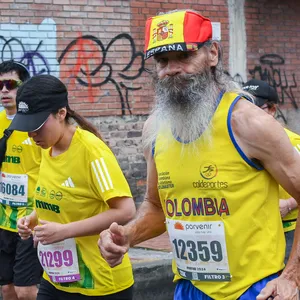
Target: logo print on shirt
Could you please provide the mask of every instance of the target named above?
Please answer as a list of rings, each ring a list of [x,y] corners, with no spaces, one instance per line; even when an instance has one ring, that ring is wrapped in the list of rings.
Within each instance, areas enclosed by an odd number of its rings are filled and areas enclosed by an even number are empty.
[[[206,162],[202,164],[200,168],[200,173],[203,178],[209,180],[217,176],[218,170],[216,164],[212,162]]]
[[[12,151],[15,152],[21,153],[23,149],[21,145],[16,146],[18,145],[13,145],[12,147]]]
[[[23,141],[22,144],[28,145],[32,145],[32,142],[30,138],[29,137]]]
[[[107,191],[111,189],[113,189],[113,184],[108,170],[106,164],[104,160],[105,159],[101,157],[100,159],[97,159],[91,162],[92,168],[92,170],[95,175],[101,190],[101,192]]]
[[[53,190],[52,189],[49,195],[49,198],[53,200],[53,199],[57,199],[55,200],[60,201],[63,197],[63,196],[62,192],[59,191],[57,192]]]
[[[36,189],[36,194],[39,195],[41,190],[40,186],[39,185]]]
[[[68,179],[64,181],[61,185],[65,187],[67,187],[74,188],[75,186],[71,178],[72,177],[68,177]]]

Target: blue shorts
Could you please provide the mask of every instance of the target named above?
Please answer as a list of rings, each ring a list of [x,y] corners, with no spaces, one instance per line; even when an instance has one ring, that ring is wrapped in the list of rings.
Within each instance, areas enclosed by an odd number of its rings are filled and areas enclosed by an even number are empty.
[[[179,280],[176,286],[174,297],[174,300],[214,300],[208,296],[198,289],[188,280]],[[278,277],[278,273],[271,275],[255,283],[238,298],[237,300],[255,300],[256,298],[259,294],[261,290],[265,287],[268,282]]]

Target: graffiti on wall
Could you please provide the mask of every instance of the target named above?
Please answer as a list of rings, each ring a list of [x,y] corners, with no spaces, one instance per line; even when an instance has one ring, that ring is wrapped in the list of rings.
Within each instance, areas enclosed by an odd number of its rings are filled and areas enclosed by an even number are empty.
[[[40,25],[26,24],[0,24],[0,61],[13,59],[24,63],[33,75],[42,74],[50,74],[62,78],[70,90],[74,91],[78,89],[85,91],[87,95],[83,101],[90,103],[101,103],[104,96],[111,95],[111,88],[100,94],[104,87],[112,86],[119,101],[122,115],[132,113],[129,100],[131,93],[142,88],[136,81],[145,70],[143,53],[136,50],[135,42],[129,34],[123,33],[117,35],[105,44],[102,40],[92,35],[79,35],[65,47],[61,53],[57,53],[57,39],[56,24],[54,20],[47,18]],[[277,54],[267,54],[260,57],[259,64],[249,71],[251,77],[266,81],[277,90],[280,98],[280,104],[291,103],[294,108],[299,108],[295,96],[297,85],[296,77],[294,73],[288,78],[285,68],[285,59]],[[241,75],[237,73],[232,78],[241,85],[245,82]]]
[[[136,50],[135,42],[129,34],[121,33],[114,37],[105,45],[101,40],[94,36],[90,35],[80,35],[67,45],[61,54],[57,53],[57,44],[56,25],[53,19],[45,19],[40,25],[24,24],[20,25],[16,24],[0,24],[0,49],[1,61],[8,60],[14,60],[24,63],[28,68],[32,75],[43,74],[51,74],[61,78],[66,84],[69,90],[74,91],[80,86],[88,93],[84,100],[90,103],[101,102],[99,91],[105,85],[112,84],[116,92],[117,96],[120,101],[122,115],[125,115],[126,109],[130,114],[132,113],[129,100],[130,93],[143,88],[137,85],[133,82],[144,72],[144,62],[143,53]]]
[[[26,24],[0,24],[0,49],[1,61],[8,60],[15,60],[24,63],[30,71],[32,75],[42,74],[44,73],[51,74],[55,76],[59,76],[59,65],[56,56],[56,45],[57,41],[56,32],[56,23],[51,19],[44,19],[42,23],[38,25]]]
[[[280,104],[284,104],[290,102],[296,110],[298,106],[294,94],[297,88],[297,84],[296,79],[294,72],[292,75],[292,79],[288,80],[286,72],[284,68],[285,62],[284,58],[276,54],[267,54],[260,57],[260,64],[249,70],[250,75],[254,78],[259,79],[266,81],[273,87],[277,90],[280,100]]]
[[[124,116],[126,108],[131,115],[131,109],[129,103],[129,91],[139,90],[142,86],[133,86],[133,81],[141,76],[144,70],[144,64],[143,53],[136,50],[134,41],[129,34],[122,33],[113,38],[105,48],[101,40],[91,35],[87,35],[79,37],[71,42],[63,51],[58,60],[61,67],[61,76],[69,78],[69,86],[73,87],[79,84],[88,88],[88,99],[91,103],[96,101],[92,90],[99,88],[104,85],[110,83],[114,86],[118,94],[121,104],[122,113]],[[121,70],[116,70],[115,66],[109,58],[109,53],[117,53],[119,57],[124,57],[122,52],[126,53]],[[115,43],[129,44],[129,52],[126,46],[123,51],[117,51],[119,47],[114,47]],[[73,65],[68,62],[68,60],[76,60]],[[132,70],[132,67],[137,65],[139,68]]]
[[[233,76],[226,70],[223,72],[230,77],[231,77],[231,79],[238,83],[241,86],[245,83],[242,77],[239,73],[237,73]]]
[[[298,86],[297,84],[296,77],[294,73],[288,78],[285,68],[285,59],[279,55],[275,54],[266,54],[261,56],[259,60],[259,64],[252,69],[248,69],[249,73],[252,78],[259,79],[267,82],[277,91],[279,98],[279,104],[284,104],[291,103],[294,109],[298,109],[298,104],[296,100],[295,95]],[[244,81],[242,77],[238,73],[233,76],[226,71],[225,73],[231,77],[235,81],[241,85],[243,85]],[[282,120],[285,123],[287,123],[286,117],[278,105],[277,107],[277,118]]]

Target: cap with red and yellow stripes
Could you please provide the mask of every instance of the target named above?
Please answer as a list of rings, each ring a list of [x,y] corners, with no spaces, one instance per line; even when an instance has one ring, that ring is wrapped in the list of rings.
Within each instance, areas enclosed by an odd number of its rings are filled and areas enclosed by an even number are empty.
[[[212,27],[210,19],[204,17],[196,12],[188,11],[177,11],[175,12],[148,18],[146,22],[145,39],[145,46],[144,51],[146,59],[158,53],[173,51],[196,51],[207,41],[212,39]]]

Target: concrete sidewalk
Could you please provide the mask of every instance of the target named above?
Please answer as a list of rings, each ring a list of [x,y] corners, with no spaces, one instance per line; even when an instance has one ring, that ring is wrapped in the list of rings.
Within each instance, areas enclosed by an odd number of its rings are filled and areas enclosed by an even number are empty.
[[[143,300],[147,299],[152,300],[152,299],[159,300],[172,300],[174,292],[175,286],[173,282],[173,275],[171,266],[172,256],[171,247],[168,236],[166,233],[156,238],[152,239],[140,244],[135,247],[130,249],[129,254],[132,263],[135,281],[134,300]]]

